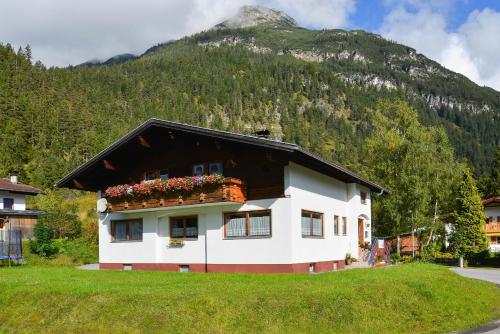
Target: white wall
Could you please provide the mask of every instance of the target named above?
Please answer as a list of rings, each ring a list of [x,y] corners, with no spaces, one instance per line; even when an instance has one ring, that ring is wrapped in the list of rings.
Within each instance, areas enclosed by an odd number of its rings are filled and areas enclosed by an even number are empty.
[[[500,223],[500,221],[497,221],[497,217],[499,217],[500,215],[500,206],[496,206],[494,207],[486,207],[484,210],[485,215],[488,219],[488,217],[493,217],[493,223]],[[492,237],[488,236],[488,241],[490,244],[490,249],[495,252],[500,252],[500,244],[491,244],[491,238]]]
[[[149,212],[101,214],[99,222],[99,249],[100,263],[205,263],[205,238],[207,234],[206,246],[208,263],[215,264],[239,264],[290,263],[291,259],[290,248],[290,232],[288,225],[290,218],[290,200],[286,198],[250,201],[243,205],[226,203],[210,206],[204,205],[164,208]],[[224,239],[223,218],[224,212],[244,211],[264,209],[271,208],[272,236],[267,238],[251,239]],[[183,247],[169,247],[170,240],[169,233],[169,217],[198,215],[198,240],[185,240]],[[115,242],[111,241],[110,224],[111,220],[135,218],[143,217],[143,240]]]
[[[245,204],[222,203],[213,205],[205,204],[180,207],[171,207],[139,212],[100,214],[99,223],[100,263],[205,263],[205,246],[208,264],[284,264],[339,260],[345,259],[346,252],[357,258],[358,252],[358,217],[363,216],[371,226],[370,196],[368,189],[355,184],[347,184],[291,162],[284,170],[285,198],[249,201]],[[271,208],[272,236],[267,238],[251,239],[224,239],[223,216],[224,212],[259,210]],[[169,217],[198,215],[198,240],[185,240],[183,247],[169,247]],[[109,222],[114,219],[143,218],[143,241],[112,242]],[[324,238],[303,238],[301,230],[301,209],[324,213]],[[347,236],[334,236],[333,216],[348,217]],[[360,204],[360,191],[365,191],[368,196],[366,205]]]
[[[26,206],[25,195],[23,194],[12,193],[7,191],[0,191],[0,209],[4,209],[3,204],[3,199],[6,198],[10,198],[14,199],[14,204],[13,209],[16,210],[25,210]]]
[[[354,257],[358,257],[358,216],[363,215],[369,224],[371,216],[369,190],[356,184],[348,184],[293,163],[286,167],[285,173],[290,179],[288,192],[291,196],[292,204],[292,262],[297,263],[333,260],[343,260],[348,252]],[[324,221],[324,238],[303,238],[301,231],[301,209],[323,213]],[[343,236],[340,223],[339,229],[339,235],[334,235],[334,215],[338,215],[342,224],[342,217],[347,217],[348,223],[347,236]],[[366,191],[368,196],[366,205],[360,204],[360,191]]]
[[[493,217],[493,222],[500,223],[500,221],[497,221],[497,217],[499,217],[500,215],[500,206],[496,206],[498,207],[486,207],[484,210],[485,215],[488,219],[488,217]]]

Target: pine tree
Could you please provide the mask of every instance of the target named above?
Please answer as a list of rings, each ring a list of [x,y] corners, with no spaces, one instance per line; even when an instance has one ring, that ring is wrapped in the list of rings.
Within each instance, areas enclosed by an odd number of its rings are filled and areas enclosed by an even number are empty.
[[[490,179],[489,180],[489,191],[488,196],[500,196],[500,146],[498,147],[497,147],[495,159],[493,163],[493,167]]]
[[[450,240],[451,249],[458,255],[470,258],[475,256],[488,249],[488,245],[487,240],[482,228],[486,218],[484,214],[480,196],[470,170],[466,169],[464,173],[462,181],[458,186],[456,198],[455,210],[452,215],[453,223],[453,231]]]

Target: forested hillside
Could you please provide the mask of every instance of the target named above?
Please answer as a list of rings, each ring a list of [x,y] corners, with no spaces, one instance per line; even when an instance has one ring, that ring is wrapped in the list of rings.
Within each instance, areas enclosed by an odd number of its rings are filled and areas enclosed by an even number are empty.
[[[364,173],[361,155],[366,138],[373,134],[371,115],[378,99],[405,99],[418,113],[420,122],[425,125],[439,125],[444,127],[459,159],[468,159],[475,169],[476,176],[489,171],[496,147],[500,141],[500,94],[492,89],[479,87],[466,78],[450,71],[416,53],[413,49],[383,39],[379,36],[360,31],[323,30],[313,31],[291,25],[275,25],[263,24],[250,28],[212,30],[151,48],[143,56],[116,64],[47,69],[40,63],[32,64],[30,48],[15,51],[7,44],[0,46],[0,176],[18,171],[24,181],[46,188],[51,187],[57,179],[148,118],[153,117],[245,133],[264,128],[269,129],[273,137],[298,144],[325,157]]]

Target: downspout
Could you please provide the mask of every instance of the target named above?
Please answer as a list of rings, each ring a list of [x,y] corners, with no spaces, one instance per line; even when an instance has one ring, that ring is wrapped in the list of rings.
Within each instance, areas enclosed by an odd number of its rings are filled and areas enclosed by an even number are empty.
[[[207,246],[208,240],[207,242],[208,236],[208,225],[206,220],[205,222],[205,236],[204,240],[205,254],[205,273],[209,272],[208,271],[208,265],[207,248],[208,248]]]

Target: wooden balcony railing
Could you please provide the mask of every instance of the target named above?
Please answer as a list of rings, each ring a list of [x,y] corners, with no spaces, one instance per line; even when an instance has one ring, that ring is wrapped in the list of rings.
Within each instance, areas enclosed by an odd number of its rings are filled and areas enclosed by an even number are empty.
[[[484,225],[484,231],[487,233],[500,232],[500,223],[488,223]]]
[[[156,195],[146,198],[108,198],[108,211],[110,212],[167,207],[222,202],[245,203],[247,199],[246,190],[246,185],[244,181],[234,178],[225,178],[221,184],[201,187],[188,192],[178,191],[160,195]]]

